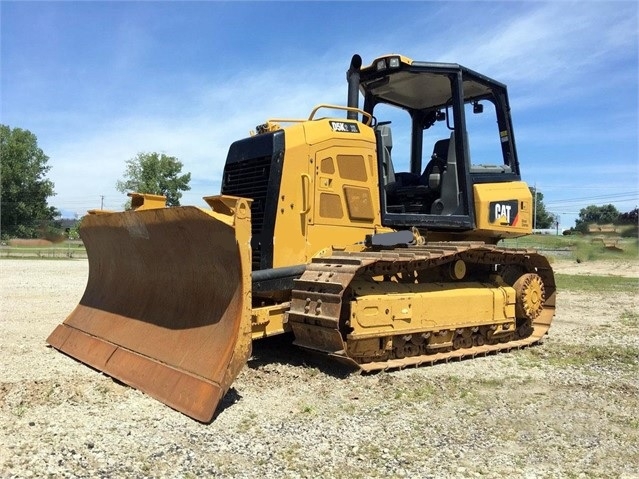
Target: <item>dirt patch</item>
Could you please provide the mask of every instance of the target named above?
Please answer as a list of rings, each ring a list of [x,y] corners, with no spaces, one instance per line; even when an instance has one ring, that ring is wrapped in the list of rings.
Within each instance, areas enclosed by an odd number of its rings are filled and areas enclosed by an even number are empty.
[[[45,346],[45,338],[69,314],[82,295],[88,274],[87,261],[0,260],[0,464],[1,477],[214,477],[353,478],[584,477],[637,478],[639,434],[639,310],[636,293],[602,293],[558,292],[558,312],[547,339],[538,347],[430,367],[367,375],[351,375],[325,359],[319,361],[292,346],[286,337],[255,343],[253,356],[224,399],[214,423],[203,425]],[[575,271],[579,274],[637,274],[636,264],[555,264],[559,272]]]
[[[575,275],[615,276],[635,277],[639,277],[639,261],[617,260],[603,260],[582,262],[578,262],[574,260],[559,259],[552,262],[552,266],[556,274],[557,273]]]
[[[8,245],[14,247],[40,247],[51,246],[54,242],[44,239],[8,239]]]

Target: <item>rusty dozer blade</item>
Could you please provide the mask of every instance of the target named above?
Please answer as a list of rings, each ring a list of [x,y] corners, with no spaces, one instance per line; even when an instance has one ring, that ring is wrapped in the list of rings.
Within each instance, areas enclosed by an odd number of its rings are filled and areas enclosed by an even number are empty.
[[[216,407],[251,354],[250,201],[233,197],[218,196],[205,198],[214,211],[207,211],[194,207],[159,208],[117,213],[89,215],[83,219],[81,233],[89,260],[89,276],[85,292],[79,304],[66,320],[53,331],[46,341],[53,347],[153,397],[193,418],[203,422],[212,420]]]

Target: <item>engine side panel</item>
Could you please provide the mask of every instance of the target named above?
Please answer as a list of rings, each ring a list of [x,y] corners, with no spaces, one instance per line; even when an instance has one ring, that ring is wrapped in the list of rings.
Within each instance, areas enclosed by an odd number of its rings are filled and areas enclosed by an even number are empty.
[[[366,235],[380,228],[380,219],[376,144],[373,130],[360,122],[330,119],[320,119],[292,125],[284,130],[286,143],[273,237],[273,268],[306,263],[320,251],[336,245],[344,246],[363,241]]]

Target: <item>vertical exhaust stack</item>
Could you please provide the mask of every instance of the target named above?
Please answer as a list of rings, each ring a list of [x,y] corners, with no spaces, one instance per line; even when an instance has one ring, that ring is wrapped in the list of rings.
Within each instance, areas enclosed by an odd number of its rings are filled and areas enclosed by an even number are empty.
[[[359,92],[360,74],[359,74],[362,63],[362,59],[359,55],[355,54],[352,58],[350,66],[347,72],[348,92],[347,107],[358,108],[359,106]],[[359,115],[355,112],[349,111],[347,113],[347,119],[352,120],[357,120]]]

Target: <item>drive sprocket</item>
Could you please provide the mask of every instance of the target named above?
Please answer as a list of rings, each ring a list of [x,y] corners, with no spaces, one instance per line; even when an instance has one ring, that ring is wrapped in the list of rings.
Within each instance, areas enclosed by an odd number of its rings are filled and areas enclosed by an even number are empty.
[[[536,319],[542,313],[546,299],[545,287],[542,279],[538,274],[532,273],[527,273],[519,277],[513,286],[516,292],[516,316],[519,318],[526,318],[532,320]]]

